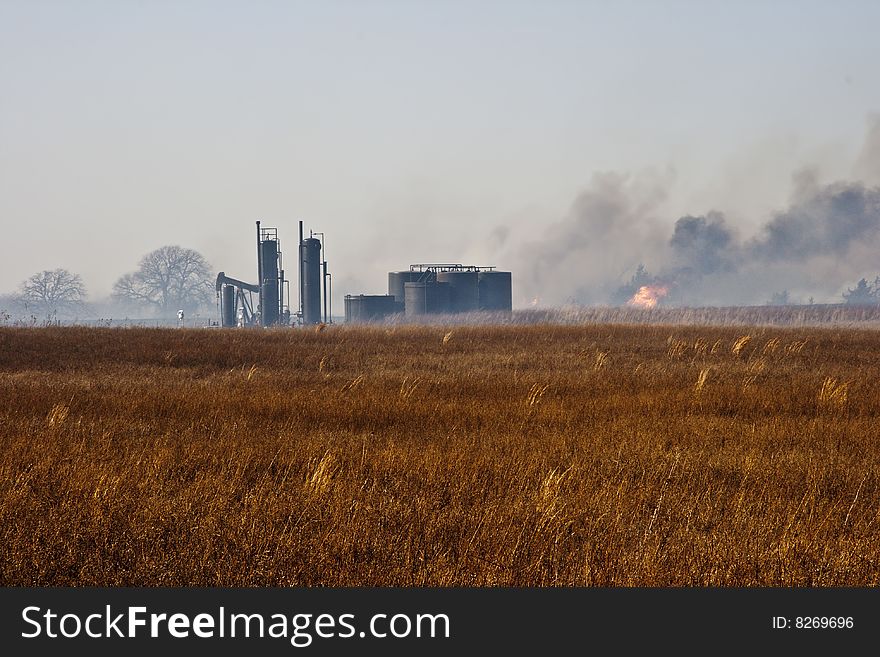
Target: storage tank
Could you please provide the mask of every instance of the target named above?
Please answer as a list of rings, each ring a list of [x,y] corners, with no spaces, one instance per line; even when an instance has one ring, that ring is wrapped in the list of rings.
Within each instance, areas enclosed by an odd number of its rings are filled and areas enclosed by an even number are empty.
[[[260,260],[262,276],[260,297],[261,311],[261,322],[263,326],[271,326],[277,324],[279,320],[280,298],[278,256],[278,241],[273,239],[267,239],[260,242]]]
[[[261,313],[261,325],[265,327],[277,325],[279,321],[279,305],[278,280],[268,280],[263,283],[261,294],[262,304],[260,309]]]
[[[278,241],[273,239],[267,239],[260,242],[260,252],[263,281],[272,279],[276,280],[279,278],[278,255]]]
[[[231,285],[223,285],[221,289],[221,326],[227,328],[236,326],[235,301],[235,288]]]
[[[444,313],[449,312],[449,301],[450,287],[447,282],[406,282],[404,286],[405,302],[405,316],[416,316],[426,314]]]
[[[303,324],[321,324],[321,242],[316,238],[306,238],[300,242],[300,260],[301,266],[300,277],[302,293],[302,318]]]
[[[405,291],[404,287],[406,282],[417,282],[429,279],[429,273],[416,271],[407,270],[403,271],[388,272],[388,294],[394,297],[397,302],[403,303],[405,300]]]
[[[396,301],[394,295],[346,295],[344,299],[345,303],[345,323],[361,323],[381,320],[390,315],[403,311],[403,304]]]
[[[449,312],[455,313],[462,312],[471,312],[479,309],[478,283],[478,271],[461,271],[456,270],[437,273],[437,283],[447,283],[449,287]]]
[[[484,311],[512,311],[512,295],[511,272],[495,271],[479,271],[478,278],[478,288],[479,310]]]

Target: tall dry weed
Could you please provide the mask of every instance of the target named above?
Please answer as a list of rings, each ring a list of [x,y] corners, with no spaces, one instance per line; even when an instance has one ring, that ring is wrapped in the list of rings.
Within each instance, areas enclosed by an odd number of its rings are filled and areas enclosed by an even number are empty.
[[[847,405],[849,384],[832,377],[827,377],[823,382],[817,397],[820,407],[833,410],[841,410]]]
[[[106,586],[880,586],[880,478],[880,444],[877,439],[880,398],[872,393],[880,376],[880,333],[866,330],[690,326],[598,325],[454,326],[454,338],[442,344],[451,326],[326,327],[323,331],[239,331],[108,329],[0,329],[0,517],[0,584]],[[736,354],[731,347],[746,335],[753,339]]]

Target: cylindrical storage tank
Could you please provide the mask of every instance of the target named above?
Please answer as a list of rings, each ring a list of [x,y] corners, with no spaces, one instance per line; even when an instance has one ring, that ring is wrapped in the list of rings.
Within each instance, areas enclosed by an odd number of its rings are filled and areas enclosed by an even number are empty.
[[[396,301],[402,303],[405,301],[405,291],[404,287],[406,282],[417,282],[427,280],[430,276],[429,272],[407,271],[388,272],[388,294],[395,297]]]
[[[400,312],[402,304],[397,303],[392,295],[345,295],[345,322],[350,323],[360,323],[381,320],[390,315]]]
[[[278,240],[265,240],[260,243],[261,251],[262,283],[268,280],[276,280],[279,278],[278,255]]]
[[[511,272],[496,271],[481,271],[478,275],[479,309],[486,311],[512,311],[512,295]]]
[[[279,292],[278,281],[277,280],[268,280],[261,286],[261,322],[262,326],[273,326],[279,323]]]
[[[407,282],[404,287],[405,291],[405,316],[416,316],[426,314],[444,313],[449,312],[449,300],[450,288],[447,283],[437,282]]]
[[[437,282],[448,283],[449,287],[449,311],[454,313],[475,311],[479,309],[478,282],[478,271],[448,271],[437,273]]]
[[[233,327],[236,325],[235,288],[231,285],[223,285],[221,289],[221,326],[225,328]]]
[[[300,271],[302,294],[302,309],[303,315],[302,320],[304,324],[318,324],[322,322],[321,305],[321,241],[316,238],[303,239],[300,245]]]
[[[260,250],[262,273],[262,281],[260,281],[260,302],[261,322],[262,326],[271,326],[277,324],[279,320],[279,307],[280,303],[278,261],[278,240],[270,239],[260,242]]]
[[[420,315],[428,313],[428,287],[432,285],[437,285],[434,283],[405,282],[404,286],[405,292],[405,314],[407,317]]]

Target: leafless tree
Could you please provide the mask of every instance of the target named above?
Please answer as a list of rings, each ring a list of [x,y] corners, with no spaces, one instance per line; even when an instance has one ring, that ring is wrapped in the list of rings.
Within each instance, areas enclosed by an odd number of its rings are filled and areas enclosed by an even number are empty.
[[[64,314],[82,307],[86,297],[86,290],[80,276],[60,267],[54,270],[46,270],[34,274],[21,284],[19,297],[20,301],[33,311],[44,313],[59,313]]]
[[[114,284],[113,295],[117,300],[155,308],[163,316],[172,316],[180,309],[190,312],[211,301],[213,288],[213,284],[210,266],[202,255],[196,251],[178,246],[164,246],[147,254],[141,259],[137,271],[124,275]]]

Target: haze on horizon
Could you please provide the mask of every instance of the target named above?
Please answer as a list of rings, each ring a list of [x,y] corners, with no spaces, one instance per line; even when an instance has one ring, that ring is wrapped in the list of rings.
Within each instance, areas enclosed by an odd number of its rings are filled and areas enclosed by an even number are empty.
[[[0,1],[0,293],[11,292],[33,272],[62,266],[82,276],[93,299],[108,295],[116,278],[135,269],[142,254],[169,243],[203,252],[214,268],[247,280],[255,278],[254,220],[277,227],[289,263],[295,256],[297,221],[326,234],[336,310],[347,293],[385,293],[386,272],[415,262],[450,261],[492,265],[513,271],[515,307],[539,295],[542,303],[600,302],[602,293],[627,280],[640,262],[658,272],[673,262],[667,246],[679,217],[722,212],[738,253],[765,253],[755,241],[778,213],[809,206],[808,192],[839,181],[880,185],[880,84],[878,80],[880,5],[870,2],[479,2],[179,2],[181,3]],[[740,292],[772,275],[796,293],[833,301],[860,276],[880,275],[873,224],[840,253],[814,253],[787,271],[750,266],[724,298],[748,301]]]

